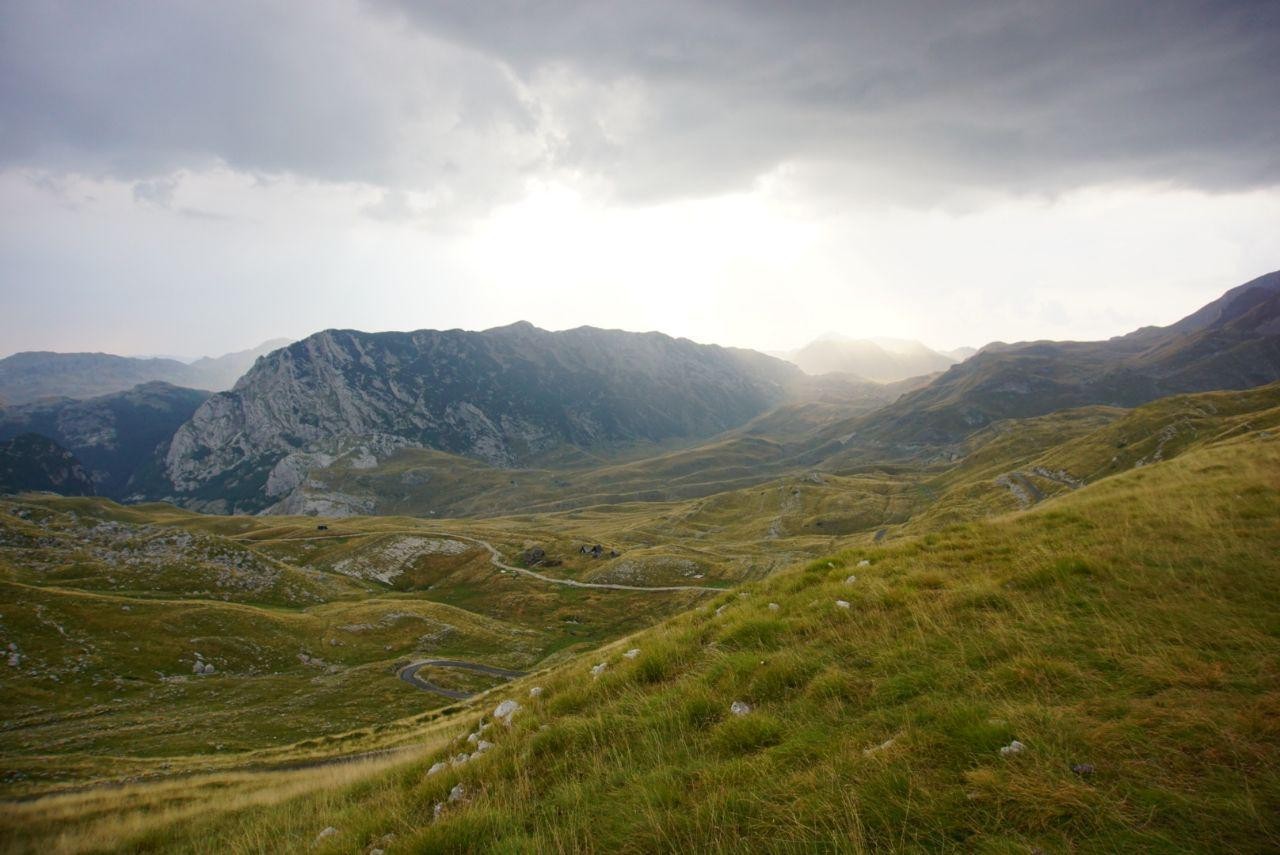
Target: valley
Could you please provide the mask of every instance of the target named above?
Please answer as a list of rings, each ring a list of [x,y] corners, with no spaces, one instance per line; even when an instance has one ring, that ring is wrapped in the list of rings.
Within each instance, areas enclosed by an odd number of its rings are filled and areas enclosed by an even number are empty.
[[[452,451],[423,442],[432,410],[404,409],[404,390],[341,360],[320,389],[351,430],[270,437],[267,426],[310,419],[297,396],[325,366],[299,367],[323,348],[372,346],[331,336],[257,361],[272,391],[255,400],[252,377],[213,399],[154,384],[92,401],[21,406],[7,414],[14,430],[44,424],[92,461],[93,483],[127,491],[177,488],[162,473],[223,467],[176,502],[22,492],[0,498],[0,687],[7,704],[0,730],[0,835],[12,851],[92,851],[109,838],[112,847],[198,851],[210,835],[229,851],[254,850],[263,827],[284,828],[292,849],[339,823],[330,852],[372,847],[388,833],[407,836],[416,851],[465,850],[491,838],[538,850],[674,846],[739,848],[760,835],[797,844],[846,833],[857,815],[863,847],[879,850],[910,825],[921,848],[974,839],[996,852],[1005,838],[1067,848],[1079,834],[1132,849],[1235,827],[1255,843],[1276,830],[1244,819],[1279,803],[1274,748],[1261,723],[1274,699],[1273,576],[1280,547],[1280,380],[1256,385],[1209,373],[1183,394],[1115,397],[1073,347],[986,351],[935,376],[886,387],[836,375],[806,380],[750,357],[652,338],[625,342],[742,375],[741,411],[725,422],[696,406],[689,418],[708,420],[690,436],[629,397],[600,441],[518,446],[530,433],[492,410],[479,433],[455,432]],[[1231,744],[1248,758],[1230,769],[1128,751],[1116,733],[1148,728],[1147,740],[1170,740],[1197,723],[1168,712],[1173,704],[1232,708]],[[1177,339],[1184,354],[1226,317],[1232,331],[1280,298],[1273,275],[1168,333],[1142,332],[1145,365]],[[1035,774],[981,760],[1013,738],[1036,748]],[[503,348],[553,335],[516,326],[491,341],[436,342],[429,346]],[[581,412],[562,421],[552,392],[525,415],[572,432],[587,424]],[[1004,389],[1009,371],[1057,377],[1053,396]],[[1198,620],[1232,626],[1232,654],[1217,656],[1214,637],[1185,635]],[[812,769],[861,793],[857,810],[817,790]],[[785,800],[778,785],[794,791],[793,826],[762,811]],[[1062,777],[1080,762],[1106,769],[1098,782]],[[610,793],[630,809],[599,815],[592,793]],[[169,448],[135,429],[150,411],[149,430],[175,432]],[[1198,824],[1164,808],[1169,799],[1197,805]],[[1096,788],[1100,782],[1139,809],[1112,809]],[[570,346],[595,348],[612,333],[587,330]],[[47,470],[79,464],[55,442]],[[728,779],[752,780],[751,795],[726,796]],[[519,718],[486,715],[499,701],[516,703]],[[1145,789],[1132,775],[1149,762],[1157,779]],[[1226,798],[1247,778],[1255,801]],[[1250,368],[1280,377],[1280,358]],[[362,388],[375,389],[376,408],[357,403]],[[1143,632],[1157,640],[1147,655],[1134,645]],[[1243,348],[1267,355],[1265,334]],[[1206,752],[1226,748],[1197,730]]]

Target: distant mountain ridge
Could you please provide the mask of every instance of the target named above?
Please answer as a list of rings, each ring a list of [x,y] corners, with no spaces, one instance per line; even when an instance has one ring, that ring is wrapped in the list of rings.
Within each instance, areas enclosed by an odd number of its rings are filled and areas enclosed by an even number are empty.
[[[892,339],[852,339],[830,333],[784,356],[811,376],[832,373],[846,373],[879,383],[889,383],[943,371],[973,352],[969,347],[950,354],[938,352],[918,342]]]
[[[126,357],[103,353],[61,353],[38,351],[17,353],[0,360],[0,406],[13,406],[48,398],[85,399],[130,389],[140,384],[156,381],[189,388],[219,391],[231,388],[257,358],[288,343],[288,339],[276,339],[250,349],[212,358],[204,357],[189,364],[174,359]]]
[[[742,424],[783,401],[805,378],[797,367],[756,352],[701,344],[656,333],[633,333],[587,327],[552,333],[523,322],[480,332],[462,330],[370,333],[348,330],[323,331],[260,359],[233,390],[212,396],[175,435],[166,458],[166,470],[178,501],[211,501],[226,509],[258,510],[297,484],[311,463],[309,455],[326,455],[332,440],[369,436],[382,448],[418,445],[473,457],[498,466],[512,466],[563,445],[587,448],[609,443],[707,437]]]

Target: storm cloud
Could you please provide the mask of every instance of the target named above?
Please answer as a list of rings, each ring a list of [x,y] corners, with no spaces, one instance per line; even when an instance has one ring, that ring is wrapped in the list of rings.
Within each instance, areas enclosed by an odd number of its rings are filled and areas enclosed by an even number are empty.
[[[1051,193],[1109,182],[1161,182],[1213,192],[1276,185],[1280,172],[1280,3],[947,2],[523,2],[459,3],[327,0],[315,3],[7,3],[0,26],[0,165],[139,178],[217,163],[248,171],[415,190],[440,203],[492,204],[512,196],[529,177],[571,175],[623,200],[650,202],[733,192],[780,168],[815,188],[900,203],[932,203],[945,194],[969,192]]]

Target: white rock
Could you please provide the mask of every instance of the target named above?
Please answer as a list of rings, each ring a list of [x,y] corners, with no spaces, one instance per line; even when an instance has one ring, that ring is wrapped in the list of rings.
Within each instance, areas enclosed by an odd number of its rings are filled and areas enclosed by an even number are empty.
[[[494,743],[484,740],[479,740],[476,749],[476,755],[487,751],[494,747]]]
[[[323,829],[317,836],[316,840],[319,841],[338,834],[338,830],[334,826],[330,826]]]
[[[624,658],[631,660],[636,658],[641,652],[639,648],[632,648],[623,654]]]
[[[849,601],[840,600],[836,600],[835,605],[839,608],[844,609],[848,609],[851,607]]]
[[[845,579],[845,584],[850,585],[854,584],[857,580],[857,577],[854,575],[850,575]]]
[[[529,698],[535,698],[539,697],[544,693],[544,688],[540,686],[534,686],[529,691]]]
[[[439,773],[449,768],[447,763],[443,762],[437,762],[431,766],[427,773],[428,777]]]
[[[738,599],[744,599],[748,597],[750,595],[746,592],[742,592],[738,593]]]
[[[368,851],[367,855],[385,855],[384,850],[380,848],[375,848]]]
[[[1018,740],[1014,740],[1008,745],[1000,748],[1000,754],[1003,756],[1009,756],[1018,754],[1024,751],[1025,745]]]
[[[467,738],[467,742],[474,744],[478,741],[478,733],[472,732],[474,733],[469,734]]]
[[[10,667],[19,667],[22,659],[21,654],[15,652],[8,655],[7,662]]]
[[[505,725],[510,726],[512,717],[521,709],[521,705],[513,699],[508,699],[501,702],[495,709],[493,715],[494,719],[500,721]]]
[[[895,741],[895,738],[889,738],[889,739],[878,745],[866,748],[863,751],[864,755],[869,756],[887,749],[893,745]]]
[[[742,716],[750,713],[751,709],[750,705],[742,701],[734,701],[730,707],[730,711],[733,715]]]
[[[216,672],[215,666],[211,663],[206,663],[203,667],[203,673],[206,675],[210,675]]]
[[[722,605],[715,610],[715,614],[718,615],[722,614],[727,607],[727,604]]]
[[[461,753],[451,759],[451,766],[455,767],[463,765],[471,758],[467,753]]]
[[[861,568],[864,567],[868,567],[871,565],[871,561],[868,559],[862,559],[857,563],[857,567]]]
[[[467,794],[464,784],[460,783],[452,788],[449,795],[448,800],[451,803],[457,802],[465,800]]]
[[[778,611],[780,607],[779,604],[770,602],[768,605],[768,609],[771,611]]]
[[[590,669],[593,678],[598,679],[600,675],[607,667],[607,663],[600,663]]]
[[[433,808],[433,822],[439,819],[445,808],[445,803],[437,802]]]

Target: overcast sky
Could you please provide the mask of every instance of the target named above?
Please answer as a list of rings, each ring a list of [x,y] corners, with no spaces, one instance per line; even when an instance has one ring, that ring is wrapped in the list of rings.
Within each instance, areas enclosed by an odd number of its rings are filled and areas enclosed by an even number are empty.
[[[767,349],[793,348],[825,332],[917,338],[940,348],[1028,338],[1098,338],[1176,319],[1245,280],[1280,267],[1280,2],[1066,2],[576,2],[359,0],[90,2],[0,0],[0,353],[31,349],[214,354],[323,329],[485,328],[523,319],[554,330],[588,323]]]

